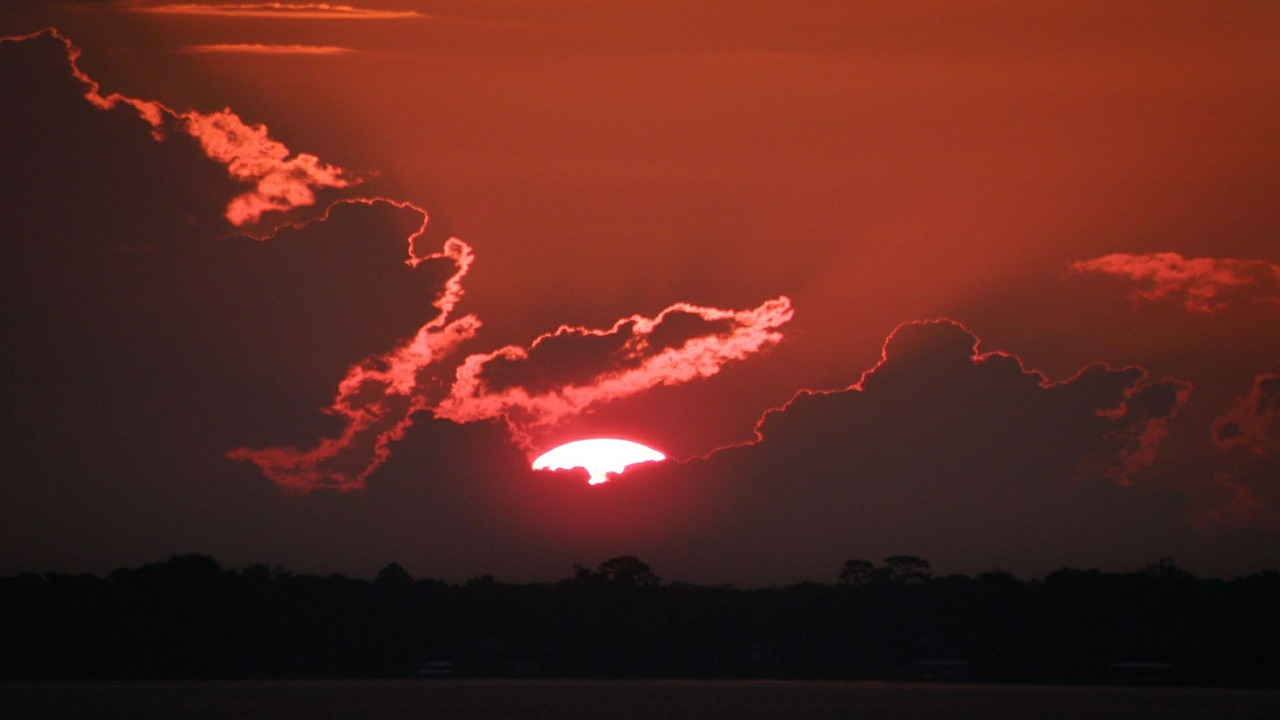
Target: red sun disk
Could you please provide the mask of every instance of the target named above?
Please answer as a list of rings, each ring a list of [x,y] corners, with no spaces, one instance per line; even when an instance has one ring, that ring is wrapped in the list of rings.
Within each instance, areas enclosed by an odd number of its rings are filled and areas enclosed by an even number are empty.
[[[536,470],[559,470],[581,468],[588,472],[590,484],[595,485],[607,482],[610,475],[622,473],[626,468],[637,463],[660,461],[666,459],[662,453],[636,442],[613,438],[592,438],[570,442],[559,446],[541,455],[533,461],[532,468]]]

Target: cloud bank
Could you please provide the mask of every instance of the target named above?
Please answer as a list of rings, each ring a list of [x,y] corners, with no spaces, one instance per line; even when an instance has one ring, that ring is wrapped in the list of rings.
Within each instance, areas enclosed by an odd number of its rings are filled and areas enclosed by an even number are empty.
[[[693,547],[699,567],[715,567],[724,577],[768,582],[800,563],[816,574],[849,558],[906,551],[952,568],[977,571],[1001,568],[1021,573],[1044,573],[1063,565],[1087,563],[1091,554],[1134,563],[1194,535],[1186,499],[1162,483],[1154,466],[1171,424],[1189,399],[1190,385],[1176,380],[1151,380],[1141,368],[1091,365],[1065,380],[1052,381],[1011,354],[980,350],[978,336],[954,320],[904,323],[886,339],[881,360],[845,389],[804,393],[762,417],[755,442],[721,450],[705,458],[636,467],[607,484],[579,492],[579,476],[566,472],[570,485],[539,477],[514,483],[511,516],[552,547],[563,540],[565,526],[579,529],[572,542],[598,541],[602,550],[622,537],[678,571]],[[654,541],[640,528],[661,527],[665,539]]]

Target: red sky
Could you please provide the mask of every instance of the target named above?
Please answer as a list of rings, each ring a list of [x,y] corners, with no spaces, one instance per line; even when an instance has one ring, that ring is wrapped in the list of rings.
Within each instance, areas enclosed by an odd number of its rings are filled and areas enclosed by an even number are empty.
[[[640,3],[556,2],[167,3],[163,2],[26,2],[0,19],[2,130],[6,403],[0,459],[0,571],[105,570],[184,552],[207,552],[232,567],[262,561],[307,571],[368,575],[395,560],[418,576],[550,580],[617,554],[638,554],[668,579],[753,584],[832,579],[843,560],[909,553],[929,558],[939,571],[1042,574],[1064,565],[1128,570],[1167,555],[1199,573],[1228,575],[1280,565],[1280,252],[1280,139],[1280,10],[1270,3]],[[526,462],[558,441],[612,434],[646,442],[676,459],[591,488],[576,473],[532,473]]]

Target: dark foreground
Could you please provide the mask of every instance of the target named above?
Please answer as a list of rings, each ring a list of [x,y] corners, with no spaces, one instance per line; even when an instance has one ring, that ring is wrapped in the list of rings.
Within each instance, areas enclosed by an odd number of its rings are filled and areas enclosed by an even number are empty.
[[[434,667],[467,679],[617,679],[965,681],[979,683],[1094,685],[1158,684],[1189,687],[1280,687],[1280,573],[1265,572],[1233,580],[1197,579],[1165,561],[1134,573],[1063,570],[1029,583],[1005,574],[933,577],[921,558],[888,557],[883,567],[851,560],[832,585],[811,583],[753,590],[665,583],[633,557],[614,558],[556,583],[515,585],[484,577],[459,585],[413,578],[393,564],[371,581],[338,576],[314,577],[259,566],[228,571],[206,556],[177,556],[164,562],[115,571],[109,578],[52,574],[0,578],[0,681],[113,681],[407,678]]]
[[[744,720],[773,718],[799,720],[896,718],[902,720],[954,718],[1029,720],[1059,718],[1274,718],[1280,716],[1280,693],[1264,690],[1074,686],[1005,686],[950,684],[781,681],[382,680],[378,681],[290,681],[98,683],[0,683],[0,717],[12,720],[43,718],[127,718],[131,720],[252,718],[264,720],[314,718],[383,718],[570,720],[648,719]]]

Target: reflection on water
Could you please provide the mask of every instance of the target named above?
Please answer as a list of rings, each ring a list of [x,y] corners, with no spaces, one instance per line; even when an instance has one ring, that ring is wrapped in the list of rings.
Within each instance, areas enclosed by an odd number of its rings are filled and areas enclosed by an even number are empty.
[[[838,718],[914,720],[952,718],[1031,720],[1042,718],[1275,718],[1280,696],[1276,691],[1178,688],[1007,686],[951,684],[773,681],[531,681],[449,680],[89,683],[0,683],[0,717],[10,720],[33,718],[223,719],[380,718],[496,718],[528,720],[751,719],[825,720]]]

